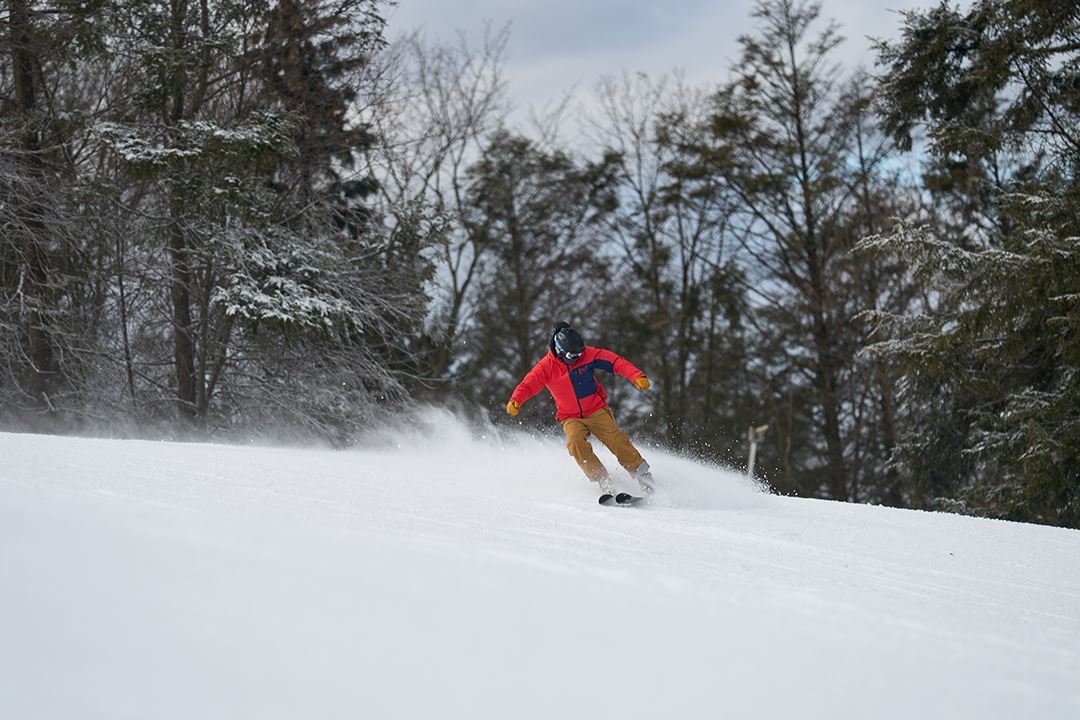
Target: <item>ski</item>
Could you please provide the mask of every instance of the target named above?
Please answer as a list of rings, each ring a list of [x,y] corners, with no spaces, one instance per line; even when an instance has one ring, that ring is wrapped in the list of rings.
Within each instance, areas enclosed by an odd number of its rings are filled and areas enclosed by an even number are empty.
[[[645,497],[634,496],[628,493],[622,492],[615,495],[606,493],[600,496],[598,501],[601,505],[610,506],[629,506],[637,504],[643,501]]]

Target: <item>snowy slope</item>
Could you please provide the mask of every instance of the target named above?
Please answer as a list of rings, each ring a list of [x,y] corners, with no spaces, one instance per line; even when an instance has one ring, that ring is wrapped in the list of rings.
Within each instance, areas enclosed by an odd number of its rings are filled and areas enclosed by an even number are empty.
[[[343,452],[97,440],[0,434],[0,718],[835,718],[1080,718],[1080,531],[764,495],[737,476],[652,450],[647,455],[666,492],[648,508],[601,508],[558,440],[469,433],[450,415],[433,414],[433,422],[376,449]]]

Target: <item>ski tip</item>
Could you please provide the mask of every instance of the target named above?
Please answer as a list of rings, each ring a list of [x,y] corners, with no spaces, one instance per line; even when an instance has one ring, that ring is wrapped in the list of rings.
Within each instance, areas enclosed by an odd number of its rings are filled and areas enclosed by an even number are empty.
[[[616,501],[616,497],[611,494],[606,493],[599,496],[598,502],[602,505],[606,505],[611,504]]]
[[[635,504],[643,500],[645,498],[634,496],[628,493],[619,493],[615,498],[616,503],[623,505]]]

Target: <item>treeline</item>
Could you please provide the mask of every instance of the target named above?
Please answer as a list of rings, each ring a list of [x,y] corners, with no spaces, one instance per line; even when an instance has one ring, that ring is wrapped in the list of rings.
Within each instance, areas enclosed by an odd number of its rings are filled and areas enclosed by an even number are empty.
[[[656,383],[648,395],[607,383],[623,424],[665,446],[741,467],[748,427],[769,424],[756,467],[777,492],[1080,526],[1080,184],[1080,11],[1071,3],[986,1],[903,14],[898,40],[880,43],[872,73],[837,65],[839,30],[814,3],[762,0],[749,20],[738,60],[707,87],[628,74],[599,83],[572,145],[559,133],[565,107],[513,126],[501,67],[507,32],[488,32],[480,45],[428,43],[419,33],[388,44],[377,0],[250,2],[28,2],[8,2],[0,87],[0,420],[6,428],[209,435],[296,432],[341,443],[406,402],[431,401],[484,409],[497,421],[512,387],[540,356],[553,321],[564,318],[645,369]],[[520,418],[538,428],[550,426],[549,409],[539,397]]]

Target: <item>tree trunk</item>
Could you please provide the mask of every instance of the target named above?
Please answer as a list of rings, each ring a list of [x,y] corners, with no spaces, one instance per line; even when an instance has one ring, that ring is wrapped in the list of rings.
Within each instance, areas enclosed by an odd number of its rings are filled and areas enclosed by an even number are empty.
[[[128,389],[133,406],[137,408],[132,354],[128,326],[128,307],[125,282],[125,265],[126,253],[122,236],[118,233],[115,241],[116,253],[116,264],[119,322],[121,330]]]
[[[183,230],[180,225],[181,203],[179,198],[174,195],[172,205],[172,214],[169,237],[169,250],[172,274],[171,284],[172,318],[174,341],[174,362],[176,371],[178,410],[180,417],[193,422],[197,412],[197,390],[195,371],[195,347],[192,332],[191,303],[191,278],[190,253]]]
[[[21,291],[26,309],[24,329],[29,370],[28,390],[40,408],[52,410],[49,397],[57,372],[53,347],[45,325],[46,318],[42,310],[51,301],[47,298],[48,252],[42,245],[44,208],[33,189],[43,178],[39,133],[35,116],[37,95],[35,80],[36,59],[31,48],[30,16],[27,0],[10,0],[9,26],[16,115],[24,125],[19,156],[19,165],[27,180],[27,196],[16,201],[26,203],[21,214],[25,220],[19,244],[24,269],[21,279]]]
[[[894,391],[890,379],[887,365],[884,360],[879,360],[875,366],[880,393],[882,432],[882,440],[886,456],[890,461],[897,445],[896,415]],[[886,484],[882,497],[883,503],[896,507],[903,507],[903,497],[901,491],[899,474],[895,467],[890,466],[886,472]]]
[[[174,360],[177,382],[178,412],[181,418],[193,424],[198,411],[195,365],[195,346],[191,313],[192,272],[190,250],[182,224],[184,204],[180,189],[174,186],[182,180],[174,177],[174,185],[171,190],[169,228],[169,252],[172,273],[170,289],[174,340]],[[178,63],[170,70],[168,96],[164,109],[165,121],[174,125],[185,118],[185,94],[186,74]],[[187,0],[170,0],[171,23],[170,46],[178,54],[186,45],[185,17],[187,12]]]
[[[840,402],[837,384],[837,370],[828,337],[823,335],[818,337],[818,364],[817,373],[819,400],[822,409],[823,423],[822,430],[826,444],[827,477],[830,499],[844,501],[849,500],[849,494],[843,454],[843,445],[840,426]]]

